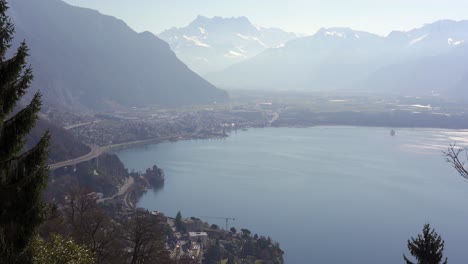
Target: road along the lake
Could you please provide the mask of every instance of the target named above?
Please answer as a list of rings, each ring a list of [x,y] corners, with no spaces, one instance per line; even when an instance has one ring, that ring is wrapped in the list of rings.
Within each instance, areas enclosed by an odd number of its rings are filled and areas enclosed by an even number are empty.
[[[183,135],[178,135],[158,138],[154,139],[142,140],[122,143],[105,146],[101,147],[93,145],[89,147],[91,148],[90,152],[80,157],[68,160],[55,163],[49,165],[50,170],[55,170],[63,167],[75,165],[79,163],[91,160],[98,157],[103,153],[110,150],[115,149],[123,148],[132,145],[144,144],[169,140],[174,140],[193,137],[195,134],[181,134]]]

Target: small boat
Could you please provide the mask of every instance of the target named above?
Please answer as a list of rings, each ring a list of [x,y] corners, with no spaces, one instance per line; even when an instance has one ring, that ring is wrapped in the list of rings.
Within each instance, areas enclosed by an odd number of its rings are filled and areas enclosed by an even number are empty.
[[[390,134],[391,136],[395,136],[396,134],[395,130],[391,129]]]

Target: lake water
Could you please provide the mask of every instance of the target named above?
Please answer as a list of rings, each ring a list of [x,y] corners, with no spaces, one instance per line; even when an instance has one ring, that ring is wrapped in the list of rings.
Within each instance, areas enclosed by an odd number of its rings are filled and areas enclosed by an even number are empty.
[[[234,133],[226,139],[181,141],[127,149],[117,153],[129,169],[142,170],[156,164],[165,170],[167,179],[163,189],[146,193],[139,202],[139,206],[162,211],[170,216],[175,216],[179,209],[184,217],[195,216],[224,227],[224,220],[211,219],[204,216],[237,218],[232,224],[238,228],[245,227],[260,235],[270,236],[280,243],[285,252],[285,259],[287,264],[330,263],[375,263],[386,264],[403,263],[402,253],[407,253],[406,241],[420,232],[425,222],[431,223],[446,241],[445,253],[449,258],[449,263],[466,263],[468,259],[468,182],[460,177],[443,158],[442,151],[451,143],[456,142],[460,145],[468,145],[468,131],[429,129],[398,129],[393,138],[387,128],[345,127],[315,127],[311,128],[275,128],[255,129]]]

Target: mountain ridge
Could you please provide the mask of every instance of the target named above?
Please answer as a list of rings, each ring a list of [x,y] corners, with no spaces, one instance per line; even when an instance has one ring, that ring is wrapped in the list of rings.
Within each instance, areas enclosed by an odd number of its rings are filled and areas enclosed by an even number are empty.
[[[16,28],[16,39],[26,39],[31,53],[30,61],[36,77],[31,88],[41,90],[47,103],[63,107],[81,109],[102,109],[119,106],[127,107],[132,106],[158,105],[167,107],[196,104],[209,104],[214,102],[227,100],[227,93],[219,89],[196,74],[180,61],[170,49],[168,44],[149,32],[137,33],[120,20],[91,9],[75,7],[59,0],[30,1],[26,0],[16,0],[10,3],[9,13]]]
[[[254,57],[217,73],[206,75],[207,79],[220,87],[227,88],[288,89],[311,90],[319,91],[351,89],[360,91],[383,92],[403,92],[411,94],[430,93],[434,90],[443,91],[452,89],[456,79],[461,79],[463,73],[468,72],[467,54],[466,50],[468,38],[468,21],[441,20],[410,31],[393,31],[385,37],[344,27],[322,28],[313,35],[295,39],[286,43],[282,48],[269,49]]]
[[[211,72],[220,70],[254,56],[268,48],[280,46],[286,42],[297,37],[297,34],[286,32],[277,28],[267,28],[254,25],[246,16],[225,18],[218,16],[210,18],[200,15],[187,26],[178,28],[174,27],[158,34],[159,37],[169,43],[172,49],[182,61],[183,61],[192,69],[202,75]]]

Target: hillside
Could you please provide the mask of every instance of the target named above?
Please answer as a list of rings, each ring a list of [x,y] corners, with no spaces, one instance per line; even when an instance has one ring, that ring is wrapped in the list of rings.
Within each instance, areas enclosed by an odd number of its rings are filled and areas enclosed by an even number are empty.
[[[43,119],[39,119],[36,124],[36,125],[28,136],[27,140],[26,149],[33,147],[48,129],[51,134],[52,138],[51,139],[49,157],[49,164],[74,158],[87,154],[91,149],[86,145],[82,143],[78,140],[70,133],[62,128],[55,125]]]
[[[41,90],[47,103],[69,108],[94,109],[101,109],[118,106],[142,106],[149,105],[176,106],[198,104],[208,104],[218,101],[224,101],[228,98],[226,92],[218,89],[193,72],[177,58],[165,42],[148,32],[140,33],[135,32],[122,21],[89,9],[74,7],[59,0],[44,0],[38,1],[16,0],[10,2],[9,14],[16,28],[16,41],[26,39],[31,53],[30,62],[34,70],[35,80],[32,87]]]

